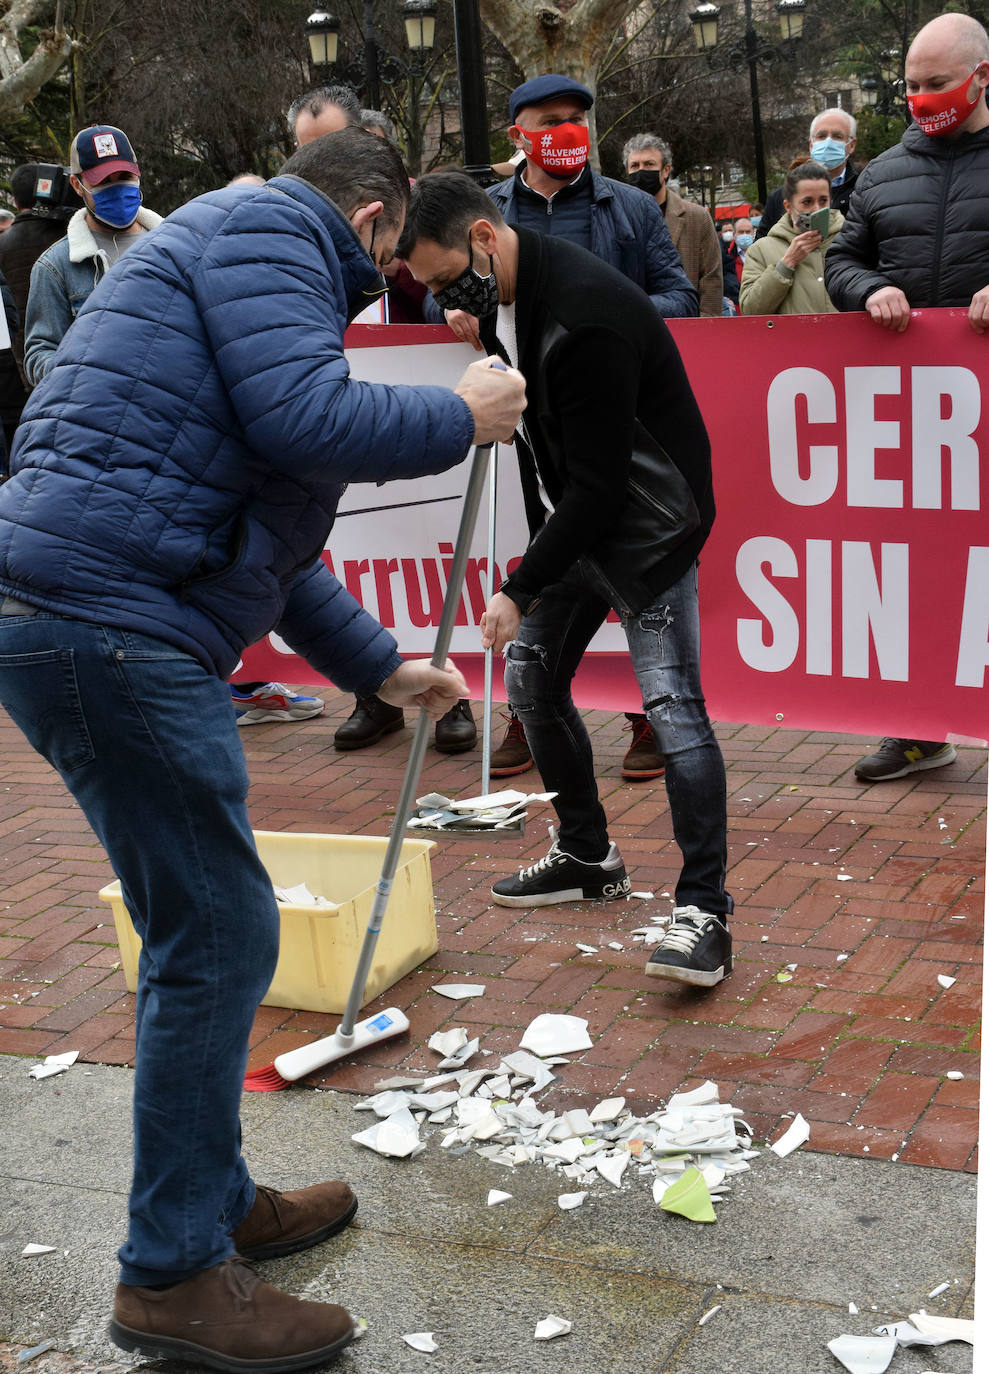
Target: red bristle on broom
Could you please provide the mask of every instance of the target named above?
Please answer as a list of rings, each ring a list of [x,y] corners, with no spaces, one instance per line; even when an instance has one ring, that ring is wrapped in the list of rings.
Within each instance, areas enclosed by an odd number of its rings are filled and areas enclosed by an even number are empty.
[[[245,1092],[269,1092],[278,1091],[291,1086],[290,1081],[285,1079],[272,1063],[264,1067],[248,1071],[245,1075],[243,1087]]]

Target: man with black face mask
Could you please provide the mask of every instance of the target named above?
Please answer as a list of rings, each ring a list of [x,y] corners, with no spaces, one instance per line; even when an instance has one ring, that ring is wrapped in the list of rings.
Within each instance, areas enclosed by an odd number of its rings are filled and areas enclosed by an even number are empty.
[[[673,170],[671,149],[661,138],[650,132],[633,135],[623,146],[623,161],[628,182],[654,196],[662,214],[687,276],[698,293],[701,317],[720,317],[722,312],[723,281],[721,248],[711,217],[703,207],[683,199],[669,188],[668,183]]]
[[[595,97],[589,89],[564,74],[548,73],[522,83],[509,95],[510,137],[525,159],[511,178],[488,191],[508,223],[578,244],[618,270],[648,295],[658,313],[665,318],[697,316],[697,291],[685,273],[660,208],[625,183],[601,176],[589,166],[589,114]],[[633,740],[622,761],[622,778],[643,781],[663,776],[664,763],[644,714],[626,712]],[[491,756],[491,776],[504,777],[526,771],[533,763],[519,720],[512,716],[502,743]],[[448,303],[444,318],[457,337],[481,350],[477,315],[465,304],[454,309]]]
[[[40,256],[32,271],[24,331],[24,370],[31,385],[37,385],[50,370],[57,347],[98,281],[130,246],[161,222],[160,216],[142,206],[139,167],[126,133],[112,126],[94,125],[79,132],[70,148],[71,185],[84,203],[70,220],[66,236]]]

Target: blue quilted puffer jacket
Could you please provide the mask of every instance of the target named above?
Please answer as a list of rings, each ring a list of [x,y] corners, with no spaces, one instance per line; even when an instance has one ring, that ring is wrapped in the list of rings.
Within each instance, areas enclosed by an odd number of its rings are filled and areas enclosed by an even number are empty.
[[[400,663],[392,637],[341,587],[320,559],[343,485],[441,473],[466,457],[474,433],[467,403],[447,388],[373,385],[351,379],[342,346],[347,315],[376,274],[356,234],[335,204],[306,181],[287,175],[258,188],[227,188],[190,201],[126,254],[95,290],[59,347],[53,369],[29,399],[11,458],[11,479],[0,488],[0,590],[30,604],[83,620],[129,628],[174,643],[222,677],[234,670],[241,650],[273,629],[344,690],[371,693]]]

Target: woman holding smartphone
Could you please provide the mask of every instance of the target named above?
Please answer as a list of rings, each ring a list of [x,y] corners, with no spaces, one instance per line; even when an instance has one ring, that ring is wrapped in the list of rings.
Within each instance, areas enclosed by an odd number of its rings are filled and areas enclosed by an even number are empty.
[[[824,256],[844,222],[843,214],[830,208],[831,187],[827,170],[819,163],[807,161],[790,170],[784,181],[784,214],[764,238],[753,243],[747,252],[740,287],[740,308],[743,315],[830,313],[835,311],[824,287]]]

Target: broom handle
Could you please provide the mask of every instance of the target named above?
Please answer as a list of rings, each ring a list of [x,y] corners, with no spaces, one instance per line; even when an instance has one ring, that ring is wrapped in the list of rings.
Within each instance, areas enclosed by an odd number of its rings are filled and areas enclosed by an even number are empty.
[[[481,795],[488,795],[490,788],[493,677],[493,648],[489,647],[485,650],[484,659]],[[487,601],[491,599],[495,591],[494,583],[496,543],[496,520],[498,477],[498,453],[496,445],[489,465],[488,486],[488,532],[486,588]]]
[[[364,939],[343,1017],[337,1032],[338,1040],[352,1039],[357,1016],[361,1007],[375,949],[397,869],[406,828],[414,807],[417,787],[428,740],[430,721],[425,709],[420,708],[402,786]],[[446,661],[459,606],[469,552],[485,482],[492,444],[475,447],[467,490],[464,499],[459,527],[434,650],[431,661],[434,667],[442,668]]]

